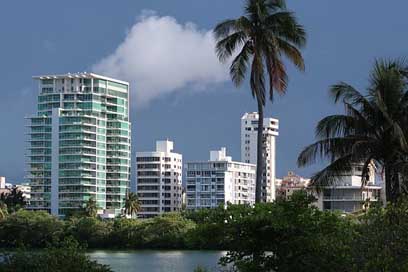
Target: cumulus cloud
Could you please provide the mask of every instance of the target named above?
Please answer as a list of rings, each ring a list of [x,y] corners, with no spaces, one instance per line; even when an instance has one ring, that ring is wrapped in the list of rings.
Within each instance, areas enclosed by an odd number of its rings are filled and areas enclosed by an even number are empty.
[[[145,105],[152,100],[162,95],[171,93],[186,87],[203,90],[207,86],[229,80],[225,65],[220,64],[214,51],[215,42],[211,31],[199,30],[196,25],[192,23],[180,24],[175,18],[167,16],[161,17],[151,13],[145,14],[130,28],[125,39],[112,54],[93,65],[92,71],[108,76],[129,81],[131,84],[132,94],[138,105]]]

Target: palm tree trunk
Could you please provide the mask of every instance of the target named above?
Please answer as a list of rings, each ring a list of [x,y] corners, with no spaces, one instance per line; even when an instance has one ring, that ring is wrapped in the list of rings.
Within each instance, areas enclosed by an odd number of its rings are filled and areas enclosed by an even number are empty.
[[[400,194],[400,188],[399,175],[395,171],[390,165],[391,164],[386,164],[385,167],[385,177],[386,197],[386,202],[394,203],[397,201]]]
[[[264,120],[263,113],[263,105],[259,98],[258,100],[257,98],[258,106],[258,112],[259,116],[258,121],[257,142],[257,158],[256,179],[256,187],[255,202],[259,204],[262,200],[262,178],[264,170],[264,166],[263,145],[263,118]]]

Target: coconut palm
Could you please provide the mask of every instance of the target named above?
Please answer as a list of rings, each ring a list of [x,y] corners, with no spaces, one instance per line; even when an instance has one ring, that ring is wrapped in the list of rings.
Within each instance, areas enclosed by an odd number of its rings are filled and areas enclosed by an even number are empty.
[[[124,211],[126,215],[130,215],[131,217],[135,214],[140,210],[140,202],[138,198],[137,194],[133,193],[134,192],[129,192],[125,200],[125,204]]]
[[[332,86],[330,92],[335,102],[343,103],[345,110],[345,114],[337,114],[323,118],[317,125],[316,132],[317,142],[305,148],[298,157],[298,166],[304,166],[314,163],[318,158],[330,160],[330,164],[312,177],[312,182],[317,188],[334,184],[340,176],[350,173],[353,165],[358,164],[363,165],[362,176],[363,186],[367,181],[370,165],[374,164],[376,168],[383,173],[386,186],[386,195],[387,201],[395,202],[401,193],[408,193],[403,177],[407,171],[408,99],[408,70],[407,63],[403,60],[377,60],[370,75],[369,85],[365,93],[360,92],[350,85],[343,82]]]
[[[236,19],[225,20],[216,26],[214,30],[214,35],[217,42],[216,51],[221,62],[225,62],[234,56],[229,71],[233,82],[237,87],[242,84],[247,74],[247,70],[250,70],[250,85],[252,94],[257,102],[259,118],[258,124],[257,147],[256,197],[257,202],[261,202],[261,192],[262,176],[264,171],[263,136],[263,124],[264,108],[267,98],[266,85],[269,85],[269,99],[273,101],[275,91],[282,95],[286,92],[288,78],[283,60],[284,56],[300,70],[304,71],[304,62],[299,49],[306,44],[306,35],[304,29],[298,22],[293,13],[287,10],[284,0],[246,0],[244,15]],[[266,83],[266,75],[269,83]]]
[[[92,217],[96,217],[97,215],[97,211],[98,209],[97,204],[94,198],[92,197],[88,199],[89,200],[85,202],[85,211],[87,215],[87,216]]]

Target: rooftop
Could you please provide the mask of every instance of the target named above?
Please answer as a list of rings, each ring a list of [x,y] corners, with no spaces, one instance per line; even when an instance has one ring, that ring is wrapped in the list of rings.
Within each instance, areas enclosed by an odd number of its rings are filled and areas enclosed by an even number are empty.
[[[47,75],[33,76],[33,79],[53,79],[72,78],[93,78],[106,80],[123,84],[128,85],[129,85],[129,83],[125,81],[120,80],[104,76],[92,73],[84,72],[79,72],[77,73],[57,74],[51,75]]]

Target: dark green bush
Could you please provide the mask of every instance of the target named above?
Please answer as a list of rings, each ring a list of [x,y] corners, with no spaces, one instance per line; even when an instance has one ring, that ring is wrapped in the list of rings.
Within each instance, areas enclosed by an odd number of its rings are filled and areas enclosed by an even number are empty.
[[[0,264],[0,272],[24,272],[28,271],[33,272],[53,272],[57,271],[62,272],[80,272],[84,271],[91,272],[109,272],[113,271],[108,266],[99,264],[88,257],[76,241],[72,241],[62,243],[60,248],[51,247],[40,251],[34,251],[20,250],[10,255],[3,256],[4,260]]]

